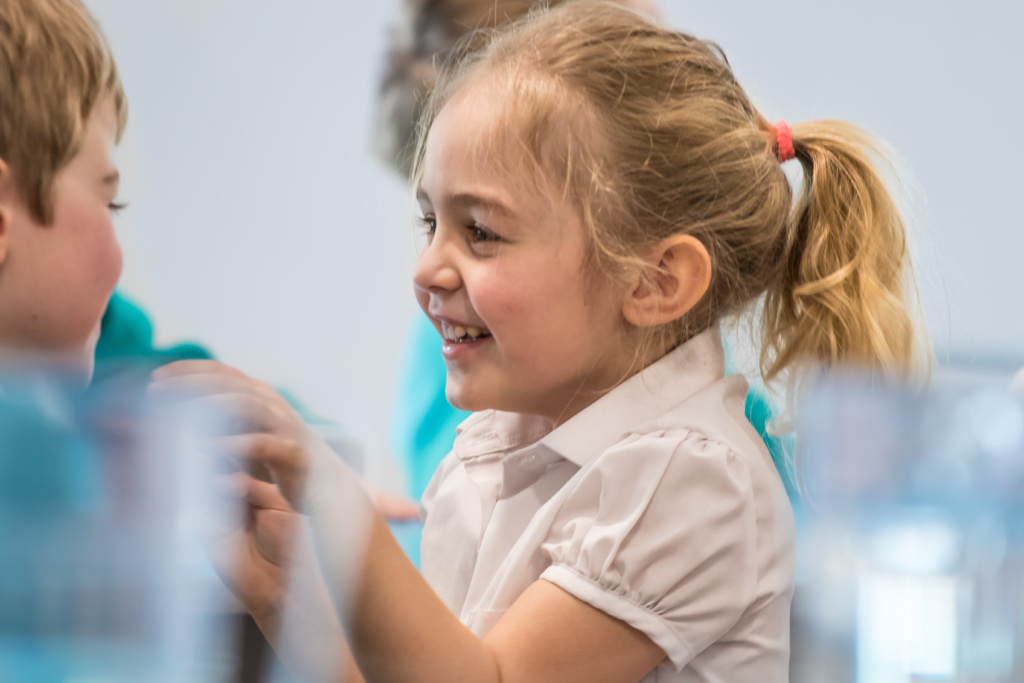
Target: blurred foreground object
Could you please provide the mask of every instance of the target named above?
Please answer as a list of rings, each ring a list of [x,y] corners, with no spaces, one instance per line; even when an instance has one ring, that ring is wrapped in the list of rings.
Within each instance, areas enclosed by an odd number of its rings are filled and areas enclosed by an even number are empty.
[[[1024,399],[1024,369],[1020,369],[1011,382],[1011,392]]]
[[[804,580],[794,602],[793,682],[908,683],[921,681],[1007,683],[1024,679],[1024,402],[1007,391],[1007,380],[939,376],[926,394],[895,386],[872,385],[853,377],[833,377],[820,383],[809,395],[801,412],[803,427],[797,470],[811,515],[803,536]]]
[[[234,638],[210,618],[228,612],[226,592],[212,576],[203,558],[200,533],[220,516],[230,517],[236,510],[218,509],[211,488],[211,460],[201,453],[217,416],[193,414],[188,403],[146,399],[143,385],[121,383],[82,395],[66,390],[59,377],[0,376],[0,681],[7,683],[42,683],[72,681],[137,682],[220,681],[233,671]]]

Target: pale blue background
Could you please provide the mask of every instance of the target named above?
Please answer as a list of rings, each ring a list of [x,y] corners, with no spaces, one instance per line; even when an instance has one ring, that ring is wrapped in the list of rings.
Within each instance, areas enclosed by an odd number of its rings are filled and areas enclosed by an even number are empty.
[[[414,257],[411,204],[399,180],[370,156],[373,102],[389,21],[400,4],[395,0],[367,2],[316,0],[85,0],[108,34],[120,64],[131,104],[130,125],[120,153],[125,198],[132,204],[119,222],[127,259],[123,287],[155,314],[160,339],[198,338],[224,359],[292,389],[330,416],[343,421],[368,444],[372,456],[383,456],[401,349],[414,306],[408,277]],[[939,358],[987,364],[1024,363],[1024,312],[1019,302],[1024,226],[1018,209],[1023,192],[1024,112],[1024,5],[1019,2],[710,2],[664,1],[668,22],[721,44],[742,81],[770,119],[845,118],[861,124],[892,142],[910,167],[917,217],[913,235],[926,316]],[[383,457],[370,457],[383,481],[395,476]]]

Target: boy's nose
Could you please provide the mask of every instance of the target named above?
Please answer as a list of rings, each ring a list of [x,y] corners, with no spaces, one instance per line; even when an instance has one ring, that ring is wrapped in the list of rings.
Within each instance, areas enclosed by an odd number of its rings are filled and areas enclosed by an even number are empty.
[[[445,244],[436,239],[431,243],[425,246],[421,251],[415,265],[413,281],[416,289],[424,292],[453,291],[461,287],[461,278],[457,269],[451,259]]]

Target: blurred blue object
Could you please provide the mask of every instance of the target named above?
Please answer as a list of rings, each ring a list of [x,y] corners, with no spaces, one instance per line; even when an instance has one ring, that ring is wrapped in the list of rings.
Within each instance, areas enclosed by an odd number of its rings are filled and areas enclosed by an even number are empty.
[[[802,403],[797,472],[809,514],[803,536],[804,580],[794,604],[794,624],[812,640],[802,644],[792,680],[860,683],[965,682],[1007,683],[1024,680],[1024,405],[1007,391],[1009,379],[938,375],[927,392],[851,376],[831,376],[819,382]]]
[[[19,511],[37,515],[51,513],[64,514],[80,512],[99,504],[101,497],[101,487],[93,441],[86,438],[65,419],[47,412],[35,402],[9,393],[0,397],[0,513],[8,517]]]
[[[0,679],[4,683],[62,683],[73,680],[137,682],[219,681],[233,668],[221,649],[228,634],[207,632],[208,617],[226,609],[200,552],[200,529],[236,511],[218,509],[210,493],[210,477],[198,446],[215,416],[195,417],[182,402],[148,400],[143,385],[129,381],[108,385],[103,391],[76,392],[58,376],[34,374],[21,377],[0,376]]]

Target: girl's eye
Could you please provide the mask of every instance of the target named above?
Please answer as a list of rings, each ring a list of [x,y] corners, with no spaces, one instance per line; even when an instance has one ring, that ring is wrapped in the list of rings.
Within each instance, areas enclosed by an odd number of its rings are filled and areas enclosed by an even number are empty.
[[[500,240],[499,236],[484,227],[475,224],[468,226],[472,241],[477,243],[484,242],[495,242]]]
[[[127,208],[128,204],[119,202],[113,202],[108,205],[108,209],[113,213],[116,214]]]
[[[437,221],[435,216],[423,216],[418,218],[418,221],[422,228],[431,235],[435,233],[437,228]]]

